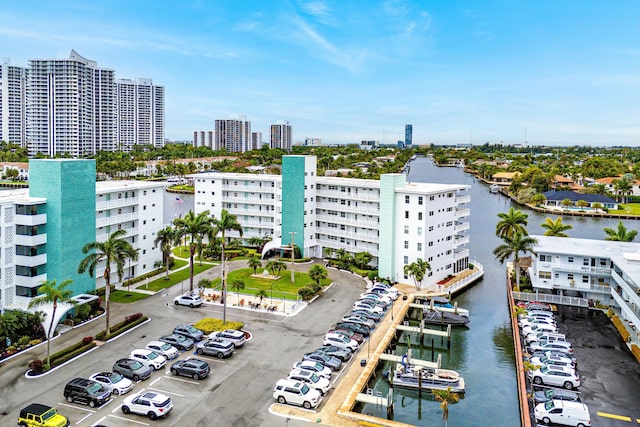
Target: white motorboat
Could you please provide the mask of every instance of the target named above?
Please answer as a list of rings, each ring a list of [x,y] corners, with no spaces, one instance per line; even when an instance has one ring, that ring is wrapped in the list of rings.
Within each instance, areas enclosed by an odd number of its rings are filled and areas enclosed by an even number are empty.
[[[392,384],[395,386],[418,389],[420,384],[423,389],[436,390],[446,390],[450,387],[452,392],[461,393],[465,393],[465,385],[464,378],[459,375],[459,373],[453,370],[428,368],[414,365],[399,363],[393,373]]]

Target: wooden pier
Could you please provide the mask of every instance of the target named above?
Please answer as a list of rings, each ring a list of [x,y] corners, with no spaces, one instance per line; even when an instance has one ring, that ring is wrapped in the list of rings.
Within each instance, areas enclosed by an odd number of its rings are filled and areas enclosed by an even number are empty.
[[[433,362],[412,358],[410,359],[411,363],[416,365],[425,367],[437,369],[441,368],[441,354],[438,354],[437,362]],[[396,355],[384,353],[380,355],[379,359],[392,362],[401,363],[404,356],[400,356]]]

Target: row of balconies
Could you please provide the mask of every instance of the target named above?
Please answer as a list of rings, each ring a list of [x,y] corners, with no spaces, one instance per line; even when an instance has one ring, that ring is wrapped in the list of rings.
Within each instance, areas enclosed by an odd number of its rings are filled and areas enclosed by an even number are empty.
[[[471,202],[471,196],[469,195],[465,195],[463,196],[457,196],[455,200],[456,205],[459,205],[469,203]]]
[[[109,216],[110,217],[101,217],[96,219],[96,227],[102,227],[109,226],[126,222],[131,221],[135,221],[139,218],[137,212],[133,212],[129,213],[122,214]]]
[[[379,216],[380,212],[379,207],[363,206],[357,206],[352,202],[350,206],[346,204],[341,204],[337,205],[335,202],[317,201],[316,209],[320,209],[349,212],[360,214]]]
[[[23,225],[32,226],[43,225],[47,223],[47,215],[45,214],[29,215],[25,215],[15,214],[15,225]]]
[[[336,190],[317,190],[316,193],[317,197],[336,198],[338,199],[353,200],[373,202],[379,202],[380,198],[379,191],[375,191],[371,192],[367,191],[355,192],[353,191],[349,193],[345,192],[341,192]]]
[[[129,227],[124,227],[124,226],[120,228],[123,229],[127,231],[126,237],[134,236],[138,235],[139,230],[137,226]],[[99,242],[105,242],[110,234],[110,233],[101,233],[96,235],[96,241]],[[111,233],[114,231],[116,230],[111,230]]]
[[[322,221],[327,223],[342,224],[359,227],[362,228],[379,229],[380,226],[379,221],[368,218],[361,217],[357,219],[354,216],[342,217],[338,215],[316,214],[316,221]]]
[[[457,209],[456,207],[455,212],[455,218],[461,218],[466,217],[470,215],[470,209]]]
[[[120,198],[112,199],[108,201],[96,201],[96,210],[99,211],[104,210],[126,206],[137,205],[139,201],[138,197],[130,197],[126,198]]]
[[[317,227],[317,234],[323,234],[347,238],[360,241],[375,243],[377,244],[379,241],[379,236],[377,232],[364,232],[362,231],[358,233],[348,230],[341,230],[338,228],[321,227]]]

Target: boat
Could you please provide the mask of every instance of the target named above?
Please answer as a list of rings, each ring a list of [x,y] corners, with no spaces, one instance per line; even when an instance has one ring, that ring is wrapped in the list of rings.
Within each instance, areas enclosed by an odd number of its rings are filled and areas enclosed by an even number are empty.
[[[452,304],[448,298],[439,296],[433,296],[426,299],[424,304],[431,306],[431,302],[433,302],[433,308],[436,309],[440,308],[451,309],[446,311],[447,313],[451,313],[451,310],[456,310],[451,314],[455,314],[467,317],[469,317],[469,310],[464,308],[456,307]],[[425,306],[425,310],[427,309]]]
[[[432,324],[450,324],[454,326],[462,326],[468,324],[470,320],[468,316],[464,316],[460,314],[446,312],[425,308],[423,311],[423,318],[425,323]]]
[[[490,186],[490,192],[493,193],[499,193],[501,188],[499,185],[495,184],[494,184]]]
[[[446,390],[450,387],[452,392],[461,393],[465,393],[465,385],[464,378],[460,376],[457,371],[444,369],[422,367],[410,364],[398,363],[394,372],[391,381],[393,386],[404,387],[418,389],[420,384],[422,389],[431,390]]]

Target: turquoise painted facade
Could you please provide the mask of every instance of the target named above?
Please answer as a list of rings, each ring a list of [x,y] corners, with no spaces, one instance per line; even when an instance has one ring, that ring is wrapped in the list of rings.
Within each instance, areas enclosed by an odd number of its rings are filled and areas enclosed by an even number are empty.
[[[395,277],[396,272],[394,268],[395,262],[395,246],[392,242],[396,242],[396,223],[395,219],[396,203],[396,188],[404,186],[406,179],[405,175],[401,174],[385,174],[380,176],[380,215],[379,220],[380,224],[379,235],[379,241],[384,242],[389,244],[380,244],[378,258],[379,277],[384,278],[391,278]]]
[[[95,290],[97,281],[86,273],[78,275],[77,270],[80,261],[87,255],[82,253],[81,247],[96,240],[96,160],[52,159],[32,159],[29,163],[30,181],[29,196],[46,198],[47,230],[47,262],[46,271],[48,280],[55,280],[59,283],[70,278],[73,281],[69,287],[75,295]]]
[[[302,257],[307,256],[304,252],[304,205],[305,183],[305,166],[306,156],[289,155],[282,157],[282,229],[281,245],[291,245],[291,237],[290,232],[295,232],[294,241],[297,246],[302,250]]]

